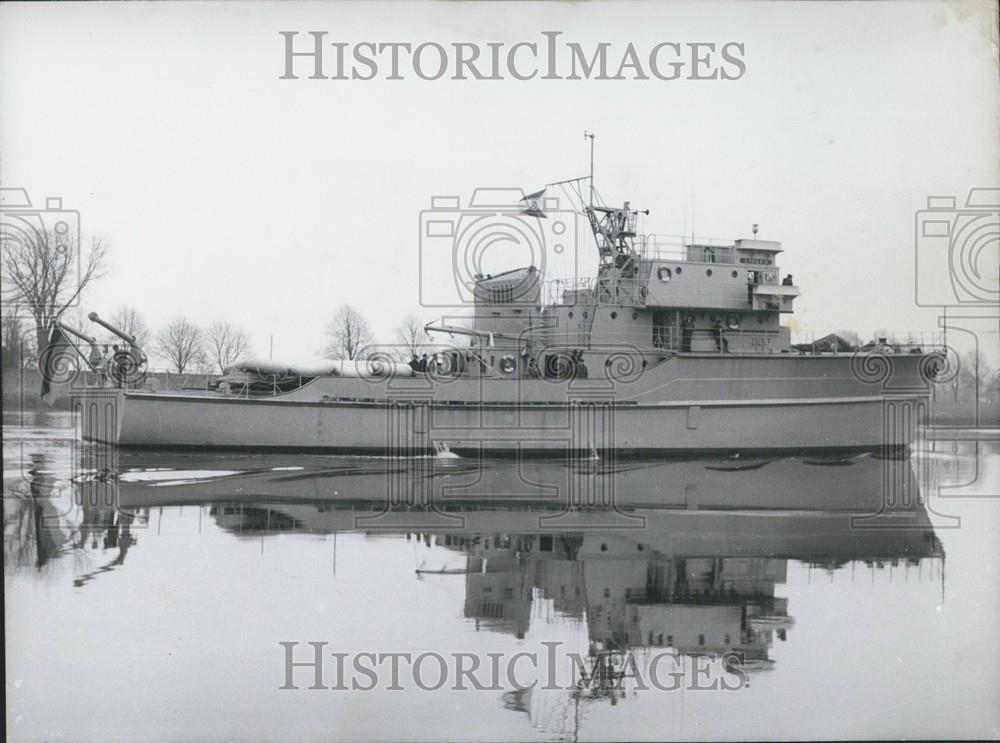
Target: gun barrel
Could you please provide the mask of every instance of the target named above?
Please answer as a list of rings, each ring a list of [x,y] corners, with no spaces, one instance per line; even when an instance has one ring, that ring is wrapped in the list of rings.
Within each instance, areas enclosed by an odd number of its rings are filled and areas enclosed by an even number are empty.
[[[64,331],[86,342],[92,346],[96,346],[97,342],[96,338],[87,335],[61,322],[61,320],[57,320],[57,325]]]
[[[126,341],[131,345],[136,345],[136,341],[134,336],[130,335],[119,329],[110,323],[104,320],[95,312],[91,312],[88,316],[89,319],[105,328],[109,331]]]

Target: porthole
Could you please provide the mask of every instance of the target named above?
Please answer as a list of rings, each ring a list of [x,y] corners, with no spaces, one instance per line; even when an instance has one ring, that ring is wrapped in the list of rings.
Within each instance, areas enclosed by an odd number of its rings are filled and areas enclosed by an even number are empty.
[[[679,275],[682,273],[682,268],[679,266],[675,268],[675,272],[678,276]]]
[[[638,318],[638,313],[634,311],[632,313],[632,318],[633,320],[637,320]]]
[[[573,319],[574,315],[574,313],[573,311],[569,311],[568,315],[569,319]]]
[[[662,282],[669,282],[671,278],[672,273],[670,268],[666,266],[660,266],[657,271],[657,275],[658,279]]]
[[[610,316],[612,320],[617,319],[617,315],[618,316],[616,311],[612,311],[610,314]]]
[[[734,279],[738,277],[738,271],[734,270],[733,270],[731,274],[732,278],[734,278]]]
[[[588,319],[588,312],[585,311],[583,314],[583,318],[586,319]]]
[[[706,276],[710,276],[709,277],[713,275],[713,273],[712,269],[706,269]]]

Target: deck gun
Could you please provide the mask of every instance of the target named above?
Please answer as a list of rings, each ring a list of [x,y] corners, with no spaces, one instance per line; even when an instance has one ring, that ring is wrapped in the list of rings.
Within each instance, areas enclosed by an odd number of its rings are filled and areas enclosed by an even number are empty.
[[[116,351],[107,362],[107,371],[110,378],[119,384],[134,385],[140,385],[144,382],[147,363],[147,357],[134,336],[127,333],[103,319],[95,312],[91,312],[87,315],[89,320],[103,327],[123,340],[128,344],[128,349]]]

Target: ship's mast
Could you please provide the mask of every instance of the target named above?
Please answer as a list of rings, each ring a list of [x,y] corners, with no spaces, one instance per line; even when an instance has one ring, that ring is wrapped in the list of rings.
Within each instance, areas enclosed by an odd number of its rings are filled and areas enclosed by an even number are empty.
[[[629,260],[635,257],[632,241],[636,234],[636,223],[639,212],[630,208],[629,202],[625,202],[623,208],[613,208],[602,206],[595,207],[594,158],[595,132],[584,131],[584,138],[590,140],[589,203],[584,209],[594,235],[603,265],[616,264],[618,268],[623,266],[622,260]]]
[[[590,138],[590,161],[589,184],[589,205],[592,210],[594,203],[594,143],[595,135],[594,133],[590,133],[585,130],[584,135],[585,139]]]

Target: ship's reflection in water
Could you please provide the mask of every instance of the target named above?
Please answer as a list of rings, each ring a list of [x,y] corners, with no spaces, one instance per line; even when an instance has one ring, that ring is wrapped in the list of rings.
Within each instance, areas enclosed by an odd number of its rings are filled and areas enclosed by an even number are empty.
[[[25,460],[19,497],[5,499],[5,572],[56,581],[70,579],[79,596],[109,581],[128,582],[129,566],[155,550],[159,570],[170,570],[171,550],[179,561],[204,549],[203,572],[210,581],[213,557],[235,549],[262,570],[261,556],[279,554],[282,566],[312,560],[317,539],[330,547],[328,571],[336,584],[362,591],[366,580],[399,594],[399,603],[381,608],[398,619],[399,633],[391,640],[360,628],[352,647],[384,652],[406,649],[408,618],[419,614],[461,635],[460,647],[482,653],[515,649],[524,641],[556,641],[597,667],[628,654],[642,667],[659,653],[671,652],[688,675],[699,659],[711,664],[736,654],[745,678],[781,673],[774,646],[796,641],[796,609],[783,590],[792,567],[820,575],[910,573],[943,592],[945,555],[909,462],[865,454],[843,459],[802,458],[617,463],[487,462],[286,457],[279,462],[250,456],[155,455],[120,461],[114,471],[82,466],[67,475],[47,452],[40,452]],[[636,679],[612,670],[609,681],[554,690],[509,688],[492,694],[493,703],[527,728],[485,728],[481,737],[578,736],[586,707],[659,692],[636,690]],[[181,539],[164,533],[163,520],[176,512],[197,520],[197,530]],[[315,596],[321,611],[337,616],[331,597]],[[244,642],[253,643],[255,617],[244,618]],[[457,592],[461,601],[450,609],[436,603]],[[234,621],[223,604],[216,608],[221,623]],[[431,728],[410,728],[407,737],[426,737]],[[281,637],[305,643],[334,637]],[[594,506],[578,492],[599,493]],[[133,620],[142,623],[144,614],[135,604]],[[291,583],[299,570],[282,567]],[[153,554],[141,569],[147,579]]]
[[[13,573],[63,574],[66,567],[60,560],[70,557],[75,571],[74,586],[81,586],[97,575],[124,564],[128,551],[138,540],[131,527],[138,520],[140,527],[148,522],[149,508],[121,509],[113,499],[91,502],[84,500],[83,483],[67,481],[51,456],[38,452],[33,452],[23,473],[26,477],[9,489],[5,478],[4,519],[4,562],[7,571]],[[96,557],[101,564],[87,571]]]
[[[789,559],[826,571],[859,564],[873,570],[907,566],[943,580],[944,552],[919,499],[891,510],[872,511],[878,506],[872,489],[854,491],[856,511],[827,509],[767,510],[758,498],[753,509],[628,509],[622,514],[642,521],[606,524],[605,511],[566,512],[467,505],[443,511],[450,517],[460,515],[465,524],[403,532],[396,538],[444,549],[456,559],[421,560],[415,572],[421,580],[450,579],[464,582],[463,616],[479,631],[505,633],[519,639],[545,625],[561,625],[562,630],[547,635],[580,650],[594,667],[629,654],[639,657],[639,667],[663,647],[678,655],[715,661],[734,655],[747,673],[772,668],[771,644],[786,641],[794,624],[787,599],[776,595],[776,587],[785,583]],[[351,523],[373,518],[370,513],[328,502],[320,504],[213,504],[208,511],[220,527],[243,538],[298,531],[331,533],[350,530]],[[857,485],[898,465],[867,456],[848,461],[784,460],[783,470],[807,476],[813,467],[854,467],[844,484]],[[637,685],[622,669],[563,698],[618,702]],[[533,724],[564,733],[565,717],[552,729],[550,705],[532,704],[539,691],[533,688],[503,695],[506,707],[527,712]],[[738,482],[744,469],[721,469],[718,462],[640,464],[643,478],[683,473],[728,471]],[[869,518],[885,518],[885,523],[861,529]],[[773,492],[774,500],[784,506],[788,491]],[[637,471],[618,471],[625,481]],[[728,503],[731,492],[719,496]]]

